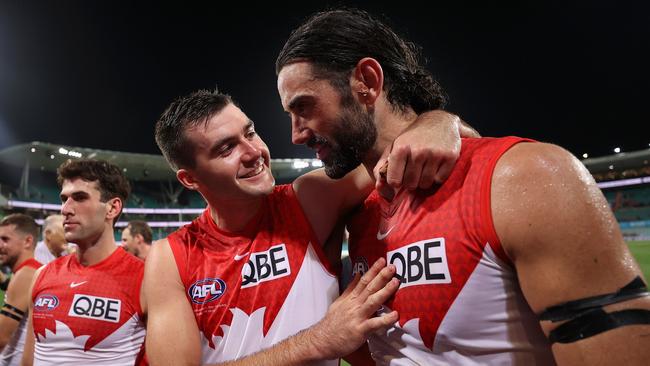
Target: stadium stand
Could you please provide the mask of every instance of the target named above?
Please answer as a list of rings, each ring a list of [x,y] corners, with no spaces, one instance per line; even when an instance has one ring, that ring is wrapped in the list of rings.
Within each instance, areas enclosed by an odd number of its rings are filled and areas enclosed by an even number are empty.
[[[177,182],[175,175],[161,155],[141,154],[56,145],[42,142],[34,142],[13,146],[0,151],[0,167],[5,173],[0,178],[0,205],[3,215],[14,212],[26,212],[41,221],[46,215],[59,210],[59,189],[56,184],[56,168],[67,159],[92,158],[107,160],[122,168],[132,185],[132,193],[127,202],[125,211],[116,226],[120,230],[128,221],[137,219],[149,222],[154,231],[154,238],[160,238],[196,217],[205,207],[205,203],[198,193],[186,189]],[[298,176],[321,165],[320,161],[309,159],[271,159],[272,170],[277,182],[282,183],[290,182]]]
[[[58,210],[59,190],[55,182],[56,168],[67,159],[86,157],[107,160],[121,167],[133,185],[132,195],[127,202],[125,213],[118,224],[118,229],[130,220],[139,219],[149,221],[159,237],[193,219],[205,206],[202,197],[195,192],[187,190],[177,182],[175,176],[161,155],[141,154],[57,145],[43,142],[33,142],[13,146],[0,151],[0,167],[5,172],[0,179],[0,206],[4,212],[26,211],[40,219],[52,211]],[[627,238],[638,240],[650,240],[650,149],[582,160],[586,166],[599,183]],[[290,182],[301,174],[321,166],[320,161],[308,159],[272,159],[272,169],[278,183]]]
[[[121,167],[132,183],[133,193],[127,202],[125,211],[116,225],[115,237],[118,242],[121,238],[121,231],[131,219],[146,220],[153,229],[154,239],[162,238],[194,218],[206,207],[201,196],[195,192],[186,190],[177,182],[174,174],[161,155],[140,154],[57,145],[41,141],[12,146],[0,151],[0,168],[4,172],[0,177],[0,217],[13,212],[22,212],[31,215],[40,224],[45,216],[60,210],[59,199],[59,189],[56,184],[55,172],[57,167],[66,160],[84,157],[107,160]],[[646,276],[650,279],[650,149],[581,160],[595,178],[606,197],[619,223],[624,236]],[[277,183],[289,183],[298,176],[321,166],[320,161],[309,159],[271,159],[272,170]],[[344,243],[343,259],[345,264],[347,248]]]
[[[583,162],[597,181],[609,203],[619,223],[625,239],[629,242],[643,242],[650,241],[650,149],[642,150],[583,160]]]

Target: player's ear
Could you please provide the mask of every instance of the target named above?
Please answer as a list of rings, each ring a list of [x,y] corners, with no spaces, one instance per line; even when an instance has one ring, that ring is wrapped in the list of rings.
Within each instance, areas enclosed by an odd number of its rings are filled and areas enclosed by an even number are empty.
[[[177,178],[182,185],[187,188],[191,190],[198,190],[198,183],[197,181],[191,172],[185,169],[179,169],[176,173]]]
[[[35,240],[33,236],[31,235],[25,235],[24,244],[24,248],[27,249],[34,249],[35,247]]]
[[[123,203],[121,199],[117,197],[116,197],[109,199],[106,203],[108,207],[107,218],[112,220],[118,217],[122,211],[123,205]]]
[[[383,87],[383,71],[381,66],[377,60],[371,57],[367,57],[360,60],[354,68],[351,83],[352,90],[362,104],[373,104],[380,94]]]

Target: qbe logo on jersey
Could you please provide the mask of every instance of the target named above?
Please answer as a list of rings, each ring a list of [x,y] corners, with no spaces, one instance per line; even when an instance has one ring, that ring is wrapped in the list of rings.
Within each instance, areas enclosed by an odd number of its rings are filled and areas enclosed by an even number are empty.
[[[285,244],[280,244],[272,247],[268,250],[263,252],[257,252],[250,255],[249,260],[242,269],[242,281],[241,288],[253,287],[261,283],[290,275],[291,273],[288,255]]]
[[[79,294],[75,294],[69,311],[68,316],[86,318],[116,323],[120,321],[121,307],[121,300],[116,299]]]
[[[396,266],[396,276],[401,282],[400,288],[417,285],[430,284],[444,284],[451,283],[451,279],[449,271],[445,248],[445,238],[435,238],[416,242],[387,253],[387,262]]]
[[[200,304],[204,304],[218,299],[226,292],[226,284],[222,279],[216,278],[205,278],[195,282],[188,288],[188,293],[193,303]]]

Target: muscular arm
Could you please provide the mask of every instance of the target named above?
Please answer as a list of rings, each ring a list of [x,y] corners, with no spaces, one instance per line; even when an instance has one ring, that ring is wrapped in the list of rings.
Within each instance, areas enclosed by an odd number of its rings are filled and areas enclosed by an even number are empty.
[[[492,183],[492,210],[495,228],[503,246],[515,264],[520,284],[526,299],[535,313],[540,314],[548,307],[587,297],[616,292],[634,278],[642,274],[624,242],[617,223],[605,199],[589,173],[578,160],[557,146],[533,143],[523,143],[515,146],[503,155],[496,167]],[[645,365],[650,357],[650,325],[635,325],[616,328],[576,342],[553,344],[552,350],[559,365]],[[628,309],[650,309],[650,298],[646,296],[603,307],[606,312]],[[543,321],[540,326],[547,335],[560,324]]]
[[[27,326],[25,341],[21,363],[22,366],[32,366],[33,364],[35,345],[35,339],[33,327],[33,319],[32,317],[33,303],[31,299],[32,294],[34,285],[44,267],[44,266],[34,272],[27,291],[28,295],[28,317],[29,315]]]
[[[11,338],[18,327],[21,319],[28,314],[30,294],[29,289],[32,279],[34,275],[35,269],[26,267],[19,270],[13,277],[8,287],[5,297],[5,305],[2,309],[3,313],[0,316],[0,351],[4,348]],[[10,308],[9,305],[15,308]]]
[[[442,110],[436,110],[423,113],[398,136],[391,145],[386,148],[374,169],[373,174],[377,183],[377,187],[380,191],[384,183],[393,188],[405,187],[412,190],[418,188],[425,189],[429,188],[435,183],[442,183],[450,174],[460,153],[461,145],[461,138],[480,137],[478,132],[457,116]]]
[[[339,180],[329,179],[323,169],[314,170],[296,179],[292,184],[302,207],[321,245],[326,242],[340,218],[365,199],[373,188],[373,181],[364,168],[360,166]]]
[[[191,307],[185,295],[185,290],[176,266],[169,242],[165,239],[153,244],[145,264],[145,272],[143,282],[143,292],[148,313],[147,321],[146,351],[149,362],[153,365],[199,365],[201,361],[200,341],[199,332]]]

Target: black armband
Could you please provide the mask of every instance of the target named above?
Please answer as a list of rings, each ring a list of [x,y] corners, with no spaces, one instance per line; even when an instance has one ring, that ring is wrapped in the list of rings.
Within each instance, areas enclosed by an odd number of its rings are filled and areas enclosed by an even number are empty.
[[[548,340],[552,343],[570,343],[583,339],[620,327],[630,325],[641,325],[650,324],[650,310],[640,309],[629,309],[608,313],[601,308],[608,305],[650,295],[643,280],[638,275],[635,279],[615,293],[605,294],[567,302],[559,305],[547,308],[540,316],[540,320],[546,320],[554,322],[569,320],[550,332]]]
[[[9,304],[5,303],[0,311],[0,315],[3,315],[19,322],[24,318],[25,312]]]
[[[23,311],[7,303],[5,303],[2,307],[12,311],[17,314],[21,316],[23,316],[25,315],[25,311]]]
[[[571,320],[559,326],[550,332],[548,340],[552,343],[571,343],[583,339],[620,327],[630,325],[645,325],[650,324],[650,311],[642,309],[631,309],[608,313],[601,309],[597,309],[589,312],[577,318]]]
[[[633,280],[617,292],[608,294],[595,296],[577,300],[570,301],[565,303],[547,308],[540,316],[540,320],[548,320],[554,322],[576,318],[592,310],[599,309],[603,306],[613,304],[632,299],[649,295],[648,289],[641,278],[638,276]]]
[[[19,322],[22,321],[22,316],[18,316],[3,309],[1,310],[0,311],[0,315],[3,315]]]

